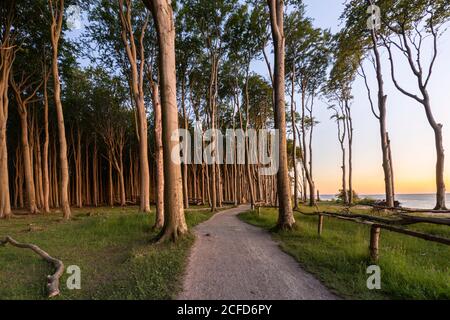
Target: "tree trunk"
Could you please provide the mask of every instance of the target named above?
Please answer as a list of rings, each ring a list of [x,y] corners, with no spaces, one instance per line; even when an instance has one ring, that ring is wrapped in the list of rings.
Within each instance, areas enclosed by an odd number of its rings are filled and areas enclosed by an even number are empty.
[[[3,32],[3,38],[1,39],[0,50],[0,218],[8,218],[11,214],[11,210],[9,184],[8,161],[7,146],[7,136],[6,131],[8,116],[8,106],[9,102],[8,95],[8,90],[11,67],[13,63],[15,52],[10,40],[10,31],[13,18],[13,2],[11,2]]]
[[[61,174],[60,191],[61,203],[65,220],[66,219],[70,219],[71,211],[69,201],[69,168],[67,156],[67,146],[65,128],[63,110],[61,99],[61,88],[58,67],[58,46],[62,28],[64,8],[64,0],[59,0],[59,8],[57,9],[53,7],[53,0],[49,0],[49,5],[52,13],[51,38],[53,54],[52,59],[52,71],[54,83],[54,96],[57,118],[59,142],[60,150],[59,154],[60,158],[60,166]]]
[[[43,160],[42,158],[43,166],[43,208],[45,213],[49,213],[50,211],[49,197],[50,191],[49,168],[48,162],[49,162],[48,154],[49,150],[49,138],[48,115],[48,110],[49,106],[48,99],[48,93],[47,89],[48,85],[48,78],[50,74],[44,68],[44,133],[43,156]]]
[[[294,210],[298,208],[298,174],[297,170],[296,151],[297,148],[296,143],[296,128],[295,109],[294,105],[295,101],[294,99],[295,91],[295,64],[293,64],[293,67],[291,77],[291,116],[293,136],[293,143],[292,158],[294,177]]]
[[[28,134],[28,123],[27,106],[23,103],[19,93],[18,88],[15,88],[16,97],[21,126],[21,135],[22,151],[24,171],[26,193],[28,210],[32,215],[38,213],[36,202],[36,198],[35,185],[31,160],[32,154],[29,143]]]
[[[435,144],[437,160],[436,161],[436,204],[433,210],[446,210],[446,198],[445,200],[446,192],[444,178],[444,170],[445,158],[443,144],[442,128],[442,124],[438,123],[433,123],[432,127],[434,132],[435,138]],[[428,110],[426,111],[431,113],[431,107],[427,98],[425,101],[425,108]]]
[[[284,5],[282,0],[268,0],[271,24],[274,46],[275,63],[274,72],[274,80],[275,102],[274,110],[275,128],[279,130],[279,167],[277,175],[277,184],[279,207],[279,214],[277,227],[281,229],[291,229],[295,223],[291,204],[290,191],[290,186],[288,174],[287,153],[286,128],[285,109],[285,44],[283,20],[284,20]]]
[[[156,173],[156,190],[155,194],[156,210],[156,217],[154,227],[155,229],[159,229],[163,227],[164,223],[164,165],[163,154],[162,131],[161,106],[159,96],[159,89],[158,85],[154,83],[152,87],[152,98],[154,110],[154,118],[155,126],[154,130],[155,136],[155,151]]]
[[[348,181],[349,185],[348,204],[353,204],[353,188],[352,184],[353,180],[352,177],[353,173],[352,150],[353,144],[352,146],[353,140],[353,127],[350,107],[348,101],[349,100],[345,100],[345,114],[346,112],[345,120],[347,123],[347,127],[346,125],[348,136]]]
[[[302,100],[301,98],[302,106],[302,117],[301,121],[302,141],[302,146],[303,156],[302,156],[304,172],[309,188],[309,205],[312,206],[316,205],[315,198],[315,187],[311,172],[310,170],[311,166],[311,153],[308,157],[306,138],[306,132],[305,121],[306,111],[305,113],[306,105],[306,100],[305,102],[306,94],[306,84],[304,84],[302,91]],[[304,198],[306,202],[306,185],[304,188],[305,191]],[[311,118],[311,130],[313,126],[313,121]],[[307,166],[309,161],[309,167]]]
[[[130,80],[132,94],[136,106],[137,112],[139,146],[140,168],[140,211],[145,212],[150,212],[150,180],[148,158],[148,133],[147,118],[145,106],[143,84],[145,58],[144,53],[144,37],[148,22],[148,16],[147,16],[139,37],[139,48],[136,47],[134,31],[132,27],[131,10],[131,1],[126,1],[127,10],[126,15],[123,10],[124,3],[123,0],[119,0],[119,10],[122,32],[121,34],[123,43],[125,47],[128,60],[130,63],[131,82]],[[141,61],[138,67],[138,60]]]
[[[372,30],[372,41],[375,58],[375,67],[378,86],[378,104],[379,114],[378,118],[380,126],[380,133],[382,153],[382,165],[384,174],[386,205],[388,207],[394,207],[394,193],[393,186],[392,165],[389,155],[390,156],[386,121],[386,105],[387,97],[384,93],[384,85],[380,54],[378,48],[375,30]]]
[[[184,161],[183,164],[183,189],[184,207],[185,209],[189,208],[188,187],[188,171],[187,173],[188,168],[187,161]],[[182,77],[182,85],[181,100],[184,122],[184,128],[187,132],[188,128],[188,122],[185,101],[185,76],[183,72]],[[184,144],[184,148],[183,153],[186,153],[189,147],[185,141],[183,141]],[[186,159],[187,160],[187,157],[183,157]]]
[[[175,30],[172,7],[169,0],[145,0],[144,2],[152,13],[157,32],[159,49],[159,65],[161,77],[162,130],[164,145],[163,144],[164,165],[164,210],[165,218],[164,225],[158,241],[163,241],[167,239],[175,240],[184,234],[188,231],[183,208],[183,199],[181,169],[179,159],[172,159],[173,156],[178,157],[180,155],[172,155],[172,149],[177,147],[178,142],[170,137],[178,130],[178,113],[176,95],[176,76],[175,53]]]

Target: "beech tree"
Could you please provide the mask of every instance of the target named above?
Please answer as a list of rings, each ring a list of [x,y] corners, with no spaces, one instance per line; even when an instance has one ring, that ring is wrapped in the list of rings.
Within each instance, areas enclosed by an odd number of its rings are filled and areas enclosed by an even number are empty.
[[[69,168],[67,156],[67,145],[65,127],[63,109],[61,101],[61,86],[59,77],[58,62],[58,51],[61,34],[63,27],[64,5],[64,0],[49,0],[48,3],[51,16],[51,25],[50,30],[52,49],[52,71],[54,86],[54,96],[58,127],[59,147],[60,148],[59,155],[61,175],[60,190],[61,205],[63,210],[64,219],[69,219],[71,215],[71,212],[69,200]]]
[[[279,167],[277,175],[277,187],[279,206],[279,215],[277,224],[277,228],[284,229],[290,229],[294,226],[295,222],[292,209],[291,199],[290,184],[288,175],[286,129],[285,102],[285,48],[284,25],[284,0],[267,0],[269,8],[274,50],[274,91],[275,103],[274,108],[275,128],[279,130]]]
[[[436,164],[436,201],[435,210],[446,209],[445,198],[444,166],[445,158],[443,145],[442,124],[437,122],[433,113],[431,99],[428,88],[438,54],[438,39],[450,20],[450,2],[443,0],[424,0],[412,2],[404,0],[400,1],[384,0],[379,3],[382,15],[381,19],[385,31],[381,36],[389,57],[391,78],[396,88],[403,94],[419,103],[424,109],[427,120],[434,133],[435,146],[437,159]],[[393,51],[398,51],[406,61],[416,81],[418,93],[405,88],[400,82],[396,73],[396,64]],[[430,62],[426,65],[427,53],[427,42],[431,48]]]
[[[357,73],[363,78],[368,94],[368,99],[373,115],[379,121],[381,147],[382,153],[382,164],[384,176],[385,188],[386,206],[390,207],[394,207],[394,187],[393,166],[388,133],[387,128],[387,97],[384,86],[384,78],[382,70],[383,65],[382,54],[382,43],[380,35],[386,32],[386,26],[383,24],[375,25],[376,21],[374,21],[373,28],[368,28],[367,21],[370,16],[367,11],[372,8],[373,1],[369,0],[353,0],[347,4],[341,19],[345,21],[345,33],[353,35],[353,40],[359,48],[352,53],[356,59],[360,59],[360,71]],[[375,106],[368,80],[369,76],[364,66],[364,60],[369,61],[374,68],[376,80],[378,88],[376,104],[378,111],[375,110]]]
[[[7,126],[9,101],[8,97],[8,93],[10,73],[14,58],[16,48],[15,48],[11,33],[11,28],[14,17],[14,1],[7,2],[2,2],[0,5],[0,13],[1,23],[0,27],[1,33],[0,60],[0,218],[5,218],[11,216],[11,209],[9,185],[8,161],[7,140]]]
[[[175,26],[173,18],[173,12],[171,4],[169,0],[155,0],[151,1],[145,0],[145,4],[152,14],[158,37],[159,63],[161,90],[162,124],[163,145],[164,165],[164,225],[158,240],[163,241],[167,239],[175,240],[179,237],[185,234],[188,230],[184,215],[183,204],[182,181],[180,162],[176,163],[176,159],[172,159],[172,152],[173,148],[177,148],[178,142],[173,140],[172,135],[178,131],[178,115],[176,91],[175,39]]]
[[[331,70],[327,84],[323,89],[329,100],[337,104],[339,111],[338,119],[343,121],[342,129],[345,133],[341,134],[345,137],[340,141],[341,145],[345,140],[347,144],[348,162],[348,188],[345,187],[345,176],[343,179],[343,189],[348,191],[348,201],[346,204],[353,204],[353,181],[352,177],[353,173],[353,160],[352,156],[353,140],[353,123],[351,111],[351,104],[353,99],[352,90],[352,85],[355,79],[360,60],[359,61],[360,54],[354,54],[361,51],[360,46],[353,39],[353,35],[342,32],[335,35],[335,44],[332,70]],[[342,168],[345,172],[345,149],[343,149],[343,161]]]
[[[148,159],[148,140],[147,117],[144,100],[145,56],[144,38],[147,30],[149,15],[146,13],[139,31],[139,35],[136,35],[132,22],[132,0],[118,0],[119,8],[119,13],[122,30],[121,35],[130,66],[130,80],[131,90],[134,100],[137,112],[140,161],[140,169],[141,183],[140,188],[141,192],[140,201],[140,210],[146,212],[150,212],[150,181]]]
[[[316,202],[316,194],[312,168],[313,166],[313,133],[314,127],[317,123],[314,119],[313,112],[315,100],[325,82],[327,70],[330,58],[330,49],[331,35],[329,31],[314,28],[310,19],[305,17],[303,5],[299,5],[286,19],[287,30],[286,39],[287,64],[290,71],[287,76],[287,80],[291,87],[290,91],[291,99],[291,116],[294,147],[292,151],[294,174],[294,189],[297,189],[297,180],[296,155],[297,151],[296,136],[297,127],[296,116],[295,94],[297,86],[301,95],[301,103],[299,125],[301,133],[299,137],[301,161],[309,187],[309,203],[312,207]],[[294,196],[296,200],[298,190],[294,190]]]

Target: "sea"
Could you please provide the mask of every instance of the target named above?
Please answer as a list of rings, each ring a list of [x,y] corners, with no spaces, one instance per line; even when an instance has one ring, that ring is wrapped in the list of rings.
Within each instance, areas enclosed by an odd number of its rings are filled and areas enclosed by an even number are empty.
[[[433,209],[435,205],[436,198],[436,194],[395,194],[395,200],[399,201],[401,206],[408,208],[429,209]],[[369,198],[377,200],[384,200],[386,195],[382,194],[374,194],[370,195],[359,194],[358,196],[361,198]],[[320,195],[321,200],[331,200],[336,198],[336,195]],[[446,193],[446,204],[450,207],[450,193]]]

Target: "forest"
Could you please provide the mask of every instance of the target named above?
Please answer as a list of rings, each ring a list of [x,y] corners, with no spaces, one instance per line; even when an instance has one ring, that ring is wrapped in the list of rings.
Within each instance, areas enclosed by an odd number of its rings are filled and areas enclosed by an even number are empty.
[[[193,278],[201,280],[199,263],[211,249],[197,238],[235,228],[261,227],[282,243],[281,247],[319,280],[309,298],[392,298],[449,299],[449,223],[446,199],[443,121],[437,117],[429,88],[435,70],[448,63],[440,54],[440,42],[450,23],[450,2],[445,0],[346,0],[340,16],[339,32],[316,26],[303,0],[91,0],[5,0],[0,2],[0,244],[24,247],[20,240],[46,248],[44,259],[53,264],[56,255],[90,273],[87,293],[74,293],[62,288],[62,296],[75,298],[166,299],[181,291],[182,297],[203,299],[212,285],[205,281],[205,292],[191,292]],[[415,103],[432,133],[435,190],[433,210],[405,208],[396,201],[394,160],[388,122],[391,105],[385,83]],[[383,201],[363,198],[356,193],[354,181],[354,109],[357,105],[377,122],[379,165],[382,169]],[[144,289],[121,274],[111,282],[135,289],[99,288],[100,278],[89,256],[105,254],[115,246],[126,246],[132,258],[146,256],[144,264],[125,267],[150,272],[154,278],[136,280]],[[335,200],[323,202],[316,179],[316,151],[327,146],[314,144],[318,125],[334,129],[340,162],[336,164],[339,186]],[[42,298],[39,274],[48,269],[43,261],[26,282],[39,286],[32,293],[7,278],[15,267],[23,269],[37,259],[16,248],[0,249],[0,288],[0,298]],[[388,278],[381,292],[367,292],[365,273],[359,266],[368,247],[372,261],[379,261]],[[364,106],[354,104],[354,81],[363,81],[366,99]],[[50,297],[61,294],[54,280],[65,279],[62,263],[48,285]],[[329,115],[328,123],[319,122],[316,112],[325,104]],[[227,234],[227,241],[257,241],[242,235]],[[386,229],[386,244],[379,248],[379,230]],[[333,267],[344,274],[339,281],[331,280]],[[230,215],[234,219],[217,226],[211,224]],[[363,276],[352,285],[348,280],[354,272]],[[188,275],[184,282],[182,275],[190,252]],[[432,257],[425,265],[420,254],[425,251]],[[263,170],[275,164],[277,171],[267,175]],[[328,225],[336,238],[326,240]],[[223,252],[237,250],[222,243]],[[353,228],[345,220],[363,223]],[[434,276],[423,276],[427,270],[436,270]],[[424,272],[410,273],[418,264]],[[400,288],[404,278],[410,287]],[[230,265],[229,273],[241,271]],[[298,299],[294,294],[281,299]],[[218,299],[230,296],[212,294]],[[174,274],[165,269],[172,265]]]

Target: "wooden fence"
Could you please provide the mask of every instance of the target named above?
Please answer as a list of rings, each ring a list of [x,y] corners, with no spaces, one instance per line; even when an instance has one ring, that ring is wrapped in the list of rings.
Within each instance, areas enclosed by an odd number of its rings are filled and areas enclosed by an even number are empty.
[[[366,215],[362,214],[342,213],[324,212],[306,213],[299,210],[295,211],[307,216],[318,216],[318,226],[317,228],[319,236],[322,235],[324,224],[324,217],[328,217],[370,226],[370,231],[369,254],[372,260],[375,262],[379,259],[379,250],[381,229],[418,238],[425,240],[447,245],[450,245],[450,239],[443,237],[403,228],[400,226],[414,225],[412,224],[427,223],[437,225],[443,225],[450,226],[450,218],[441,218],[433,217],[415,216],[403,213],[396,213],[395,215],[398,219],[388,219],[381,217]],[[259,216],[261,207],[265,207],[265,205],[261,203],[256,203],[256,212]],[[420,212],[429,212],[424,210],[420,210]]]

